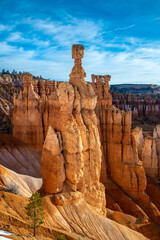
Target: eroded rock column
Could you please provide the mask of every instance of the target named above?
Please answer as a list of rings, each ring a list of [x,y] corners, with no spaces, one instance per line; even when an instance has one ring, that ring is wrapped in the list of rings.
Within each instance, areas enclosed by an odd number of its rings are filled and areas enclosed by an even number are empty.
[[[42,112],[41,108],[42,100],[39,95],[35,92],[37,88],[36,87],[36,82],[32,85],[33,83],[31,74],[25,74],[23,79],[24,83],[24,88],[22,93],[21,91],[19,95],[14,94],[14,101],[13,122],[13,126],[14,124],[13,132],[13,136],[18,139],[22,141],[23,143],[28,144],[32,147],[38,150],[41,150],[42,148],[43,143],[44,139],[43,131],[42,116]]]
[[[75,64],[70,75],[69,83],[67,82],[60,83],[57,87],[56,91],[51,94],[48,98],[43,118],[45,129],[46,140],[43,148],[42,159],[42,163],[47,162],[48,160],[53,162],[52,167],[55,171],[56,168],[54,161],[57,159],[54,154],[50,151],[50,157],[45,155],[45,149],[47,149],[47,144],[49,136],[47,132],[50,125],[54,132],[58,132],[61,136],[62,144],[61,142],[62,149],[61,153],[64,159],[64,183],[61,179],[57,183],[57,189],[60,189],[59,185],[63,185],[59,191],[59,193],[54,193],[54,200],[56,204],[65,205],[83,199],[88,203],[95,207],[100,213],[105,214],[105,189],[102,183],[99,182],[100,177],[102,156],[100,140],[96,115],[94,110],[95,110],[97,99],[91,84],[86,83],[85,78],[86,74],[81,64],[82,64],[81,58],[83,58],[84,52],[84,47],[81,45],[72,45],[72,58],[75,59]],[[51,182],[47,178],[47,172],[44,168],[44,164],[42,164],[41,169],[43,180],[43,194],[53,193],[52,189],[47,188],[46,181]],[[51,179],[56,178],[56,173],[52,170]],[[57,161],[61,164],[60,157]],[[56,186],[51,185],[56,189]]]

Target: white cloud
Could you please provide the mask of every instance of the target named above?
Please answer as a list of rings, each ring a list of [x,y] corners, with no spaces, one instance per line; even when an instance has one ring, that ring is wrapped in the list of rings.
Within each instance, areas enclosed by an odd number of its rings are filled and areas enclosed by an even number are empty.
[[[11,26],[0,24],[0,31],[10,31],[12,28],[12,26]]]
[[[101,46],[97,47],[91,43],[91,47],[86,47],[85,54],[83,61],[83,66],[87,74],[86,80],[90,82],[91,78],[90,75],[94,73],[95,74],[109,74],[112,76],[111,80],[111,84],[118,83],[158,83],[160,79],[160,57],[160,49],[160,43],[145,43],[139,39],[139,41],[132,39],[133,43],[137,42],[138,44],[135,46],[134,44],[122,52],[112,52],[108,46],[107,50],[101,50]],[[46,50],[40,52],[41,56],[43,60],[35,59],[32,58],[38,55],[38,53],[34,51],[27,51],[22,48],[13,47],[5,43],[1,43],[0,55],[7,55],[0,58],[0,65],[7,69],[10,65],[10,70],[14,69],[22,71],[28,71],[35,75],[41,75],[46,78],[50,78],[58,80],[63,80],[68,81],[71,70],[74,62],[71,55],[71,46],[68,48],[59,50],[56,46],[52,47],[47,47]],[[120,42],[125,40],[127,45],[127,39],[120,39],[116,38],[120,45]],[[111,44],[113,45],[117,45],[116,41]]]
[[[48,47],[50,45],[50,41],[48,39],[47,41],[39,39],[38,37],[32,37],[32,36],[29,38],[27,38],[23,37],[23,33],[21,32],[12,32],[6,40],[6,42],[20,42],[32,44],[36,46],[43,47],[41,48],[46,47]]]
[[[94,21],[83,19],[70,18],[68,22],[64,23],[56,21],[51,21],[48,19],[44,20],[38,19],[33,20],[29,18],[24,20],[25,24],[29,24],[35,29],[33,30],[39,31],[46,34],[51,36],[54,41],[55,41],[62,46],[70,46],[71,44],[81,42],[81,41],[93,43],[97,43],[101,41],[101,36],[103,32],[102,30],[101,23],[95,23]]]
[[[114,36],[112,40],[107,40],[103,38],[103,34],[106,29],[101,23],[85,19],[78,19],[68,16],[65,23],[58,21],[35,19],[34,20],[29,18],[24,20],[23,24],[29,24],[33,31],[33,36],[26,38],[23,32],[12,32],[7,39],[8,42],[0,42],[1,47],[0,50],[0,66],[7,69],[8,69],[10,65],[10,70],[15,69],[18,71],[28,71],[35,75],[41,75],[46,78],[50,78],[58,80],[68,80],[73,64],[71,53],[71,48],[73,43],[84,42],[85,49],[85,56],[83,60],[83,65],[87,75],[86,81],[90,81],[90,74],[108,74],[112,75],[111,84],[116,83],[158,83],[160,79],[160,41],[156,41],[150,42],[142,39],[131,37],[124,37]],[[12,46],[11,42],[15,43],[19,41],[35,45],[35,50],[26,50],[21,47]],[[134,25],[116,28],[115,30],[123,30],[134,27]],[[46,39],[41,39],[41,33],[46,34]]]
[[[1,46],[0,50],[0,54],[2,57],[0,59],[2,61],[0,65],[2,66],[3,64],[2,58],[3,60],[3,58],[7,60],[12,59],[14,65],[14,59],[17,55],[18,57],[18,63],[20,59],[20,62],[22,58],[25,58],[30,59],[35,56],[35,52],[30,50],[25,50],[21,47],[18,47],[7,44],[9,43],[4,42],[0,42],[0,46]]]
[[[86,58],[84,62],[86,66],[85,67],[89,76],[88,76],[87,80],[89,80],[91,74],[108,74],[112,75],[111,84],[118,83],[156,83],[158,84],[160,80],[160,51],[156,49],[159,48],[160,44],[156,43],[157,44],[151,44],[145,43],[139,39],[139,45],[133,47],[132,45],[122,52],[111,52],[108,47],[106,51],[101,52],[93,47],[88,50],[86,54]],[[114,43],[110,46],[113,47]],[[116,46],[118,44],[115,42]]]
[[[23,35],[19,32],[13,32],[13,34],[12,32],[8,38],[7,37],[7,42],[15,42],[22,41],[25,39],[21,36]]]

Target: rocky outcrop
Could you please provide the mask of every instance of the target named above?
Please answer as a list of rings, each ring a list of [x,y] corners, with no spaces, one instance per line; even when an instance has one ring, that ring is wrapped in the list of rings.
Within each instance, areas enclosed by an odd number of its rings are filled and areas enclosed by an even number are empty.
[[[153,178],[157,179],[159,178],[159,174],[160,156],[160,144],[159,125],[157,125],[154,130],[153,132],[153,136],[147,136],[143,137],[142,135],[142,131],[138,128],[137,128],[133,130],[133,133],[134,135],[137,130],[141,131],[141,132],[140,136],[136,137],[138,142],[141,138],[138,151],[140,158],[143,162],[144,168],[147,175]]]
[[[76,211],[85,211],[80,207],[84,206],[97,212],[96,214],[105,215],[106,209],[105,190],[110,202],[110,206],[119,211],[138,217],[154,221],[154,223],[159,224],[159,211],[154,204],[150,201],[149,197],[145,192],[147,184],[147,165],[151,169],[157,170],[155,166],[158,161],[159,154],[157,149],[158,129],[151,146],[152,150],[147,152],[148,146],[140,128],[131,131],[131,112],[125,112],[117,108],[112,105],[112,97],[109,91],[109,85],[110,75],[92,75],[92,83],[87,83],[84,78],[86,74],[82,66],[81,60],[84,54],[84,47],[81,45],[73,45],[72,50],[72,57],[76,60],[70,76],[69,82],[54,82],[39,80],[34,80],[32,75],[28,74],[24,75],[24,87],[23,92],[14,97],[14,104],[13,121],[14,125],[13,136],[30,147],[42,151],[41,166],[41,171],[43,182],[40,191],[44,198],[50,200],[50,210],[55,205],[66,218],[71,214],[73,204],[75,207]],[[100,235],[94,232],[97,239],[101,239]],[[103,219],[99,220],[101,227],[103,221],[107,222]],[[78,220],[82,217],[78,215]],[[91,231],[89,227],[89,236]]]
[[[57,206],[53,205],[52,200],[48,195],[43,200],[45,210],[45,214],[44,223],[41,228],[37,229],[37,238],[46,240],[53,239],[57,239],[59,235],[64,235],[69,240],[78,240],[82,239],[87,240],[105,240],[103,239],[110,240],[147,240],[148,238],[137,232],[132,230],[127,227],[117,223],[96,213],[92,207],[86,203],[82,202],[78,204],[73,204],[65,206]],[[26,222],[25,207],[28,202],[28,198],[22,197],[4,192],[0,192],[0,197],[1,201],[0,208],[0,224],[1,228],[18,236],[18,237],[14,239],[31,239],[33,234],[29,224]],[[147,235],[151,236],[153,231],[155,230],[153,225],[148,225],[150,231],[149,233],[145,230],[145,226],[142,224],[134,224],[134,220],[130,217],[131,225],[136,227],[141,226],[143,232]],[[153,239],[158,240],[158,236]],[[14,236],[10,236],[13,238]]]
[[[45,192],[52,193],[56,193],[61,192],[63,187],[63,183],[65,179],[64,158],[62,152],[62,146],[61,139],[58,138],[58,136],[52,128],[51,125],[48,130],[47,136],[44,143],[43,147],[41,163],[41,172],[43,180],[43,187],[45,191]]]
[[[107,169],[108,180],[104,182],[106,186],[106,190],[109,195],[114,201],[118,196],[113,194],[113,191],[109,190],[110,183],[109,182],[110,179],[128,196],[133,200],[131,201],[137,202],[138,204],[145,213],[150,218],[157,224],[159,224],[159,217],[160,213],[156,206],[152,203],[145,191],[147,184],[147,180],[145,170],[142,159],[143,152],[143,143],[144,141],[141,129],[136,129],[133,131],[131,131],[131,112],[125,112],[116,108],[111,105],[110,101],[108,101],[109,97],[109,93],[107,94],[103,91],[104,85],[103,76],[101,76],[101,87],[98,88],[102,90],[97,91],[98,97],[98,103],[96,107],[96,112],[100,122],[101,137],[101,141],[103,148]],[[128,213],[134,215],[134,211],[132,211],[134,204],[132,203],[132,207],[128,208]],[[126,205],[125,199],[120,206],[123,210]],[[152,156],[155,160],[155,148],[153,143],[153,152]],[[98,75],[93,77],[99,80],[100,77]],[[102,165],[102,170],[106,166]],[[96,88],[99,84],[95,84]]]
[[[13,103],[13,94],[17,92],[17,93],[21,91],[19,90],[22,90],[22,87],[20,86],[16,86],[12,83],[14,82],[7,82],[4,77],[6,76],[2,75],[3,77],[3,79],[0,75],[0,133],[12,133],[12,127],[13,129],[12,121]]]
[[[34,150],[27,148],[29,147],[15,141],[17,140],[15,139],[9,135],[1,134],[0,137],[0,185],[2,184],[1,183],[5,186],[7,190],[13,193],[16,193],[20,195],[30,197],[32,193],[36,191],[41,187],[42,181],[40,171],[40,169],[41,153]]]
[[[43,143],[47,133],[48,127],[46,120],[45,112],[47,112],[48,106],[52,100],[54,94],[51,97],[51,93],[54,93],[59,84],[54,81],[45,81],[42,79],[37,80],[33,78],[32,74],[26,73],[23,78],[24,84],[23,91],[18,94],[14,93],[14,104],[13,119],[12,121],[14,126],[12,135],[23,142],[23,143],[27,144],[31,147],[38,150],[42,150]]]
[[[113,105],[122,110],[128,111],[132,111],[132,117],[134,121],[137,121],[145,123],[156,124],[160,121],[160,106],[159,93],[156,93],[151,95],[147,94],[144,94],[134,95],[130,93],[126,94],[117,93],[112,91],[111,92],[113,99]],[[143,128],[146,130],[148,129]]]
[[[109,89],[108,84],[106,82],[110,80],[110,76],[97,76],[93,75],[92,80],[94,88],[97,93],[98,97],[98,104],[96,108],[97,115],[100,121],[101,129],[102,143],[104,151],[104,154],[106,161],[108,175],[121,187],[127,192],[128,192],[135,196],[139,196],[139,193],[143,193],[146,187],[146,178],[143,165],[138,156],[138,152],[137,147],[136,140],[134,136],[131,132],[131,112],[125,112],[118,109],[112,106],[111,97],[108,91]],[[105,86],[108,86],[104,92]],[[94,79],[96,79],[96,83],[94,83]]]
[[[14,126],[13,131],[13,136],[20,140],[26,144],[26,143],[33,147],[37,149],[41,149],[43,144],[44,139],[43,126],[42,118],[44,103],[40,97],[34,91],[33,85],[31,84],[32,76],[28,74],[24,76],[24,88],[23,93],[21,92],[18,96],[14,94],[14,102],[13,123]]]
[[[62,205],[75,201],[76,198],[80,200],[82,196],[86,202],[92,205],[101,213],[105,214],[105,188],[99,181],[100,176],[102,155],[96,115],[94,111],[96,105],[97,99],[92,87],[91,84],[87,84],[84,79],[85,75],[84,69],[81,65],[81,59],[83,56],[84,48],[80,45],[73,45],[72,52],[72,56],[75,60],[75,65],[72,70],[69,83],[65,82],[59,84],[56,91],[49,96],[45,106],[44,119],[45,133],[48,130],[42,153],[42,160],[41,171],[43,180],[43,184],[42,188],[44,193],[54,193],[55,203]],[[50,168],[45,169],[48,164],[50,164]]]

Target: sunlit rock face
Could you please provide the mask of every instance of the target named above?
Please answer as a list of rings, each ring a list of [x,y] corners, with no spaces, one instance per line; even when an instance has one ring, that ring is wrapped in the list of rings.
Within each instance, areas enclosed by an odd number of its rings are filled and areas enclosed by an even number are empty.
[[[42,154],[41,170],[43,181],[42,190],[43,194],[54,193],[54,200],[56,204],[63,205],[84,199],[88,203],[95,207],[100,213],[105,214],[105,189],[102,183],[100,183],[101,162],[102,158],[101,146],[98,129],[97,118],[94,110],[97,102],[97,98],[91,85],[86,83],[84,79],[86,75],[81,64],[81,59],[84,54],[84,47],[80,45],[73,45],[72,50],[72,56],[75,60],[75,64],[70,75],[70,79],[69,82],[60,83],[55,92],[52,93],[48,98],[45,104],[45,108],[43,116],[43,121],[45,129],[46,137],[43,147]]]
[[[32,84],[32,75],[28,74],[26,75],[25,75],[23,79],[24,83],[24,87],[23,92],[20,92],[17,97],[16,93],[14,96],[14,102],[13,123],[14,126],[13,131],[13,136],[25,143],[28,144],[34,148],[41,149],[43,144],[44,139],[43,126],[42,116],[43,112],[43,107],[44,103],[40,97],[34,90],[34,88]]]
[[[99,130],[100,132],[102,151],[104,157],[102,162],[101,181],[105,184],[107,193],[114,198],[111,199],[119,202],[118,196],[115,191],[117,187],[117,192],[120,190],[132,199],[130,208],[126,211],[126,204],[128,200],[124,198],[121,202],[121,206],[127,213],[135,215],[133,210],[132,212],[132,206],[134,209],[134,201],[136,201],[146,214],[150,218],[157,224],[159,224],[159,217],[160,213],[158,209],[151,201],[151,200],[145,191],[147,186],[147,181],[146,174],[155,178],[158,178],[158,148],[158,137],[156,139],[156,136],[149,140],[150,141],[150,148],[146,143],[149,139],[143,138],[142,129],[137,128],[131,131],[131,112],[125,112],[114,107],[111,103],[112,97],[108,91],[109,85],[106,80],[110,81],[110,76],[102,76],[92,75],[92,84],[95,91],[98,96],[98,99],[96,107],[96,113],[99,120],[100,126]],[[158,126],[157,128],[157,137],[158,135]]]
[[[105,76],[96,75],[92,75],[92,84],[94,89],[98,96],[98,102],[96,108],[96,112],[100,122],[101,137],[101,141],[104,153],[105,163],[107,167],[106,171],[103,170],[103,172],[108,172],[109,177],[110,177],[120,186],[126,191],[138,196],[141,191],[142,194],[146,187],[146,178],[143,165],[138,156],[137,141],[135,135],[131,133],[131,112],[125,112],[118,109],[112,106],[112,98],[109,92],[108,93],[110,76],[109,75]],[[102,165],[102,170],[106,166]],[[105,180],[104,176],[100,177]]]
[[[116,108],[112,104],[112,97],[109,92],[109,83],[111,76],[107,75],[92,75],[92,83],[86,83],[85,78],[86,74],[82,66],[82,59],[84,55],[84,47],[81,45],[73,45],[72,50],[72,57],[76,60],[71,73],[69,82],[36,81],[32,79],[32,75],[28,74],[24,75],[24,88],[22,93],[14,96],[14,103],[13,122],[14,126],[13,133],[14,137],[33,148],[42,152],[41,167],[41,171],[43,182],[42,186],[40,190],[43,196],[51,195],[54,203],[62,206],[82,201],[86,202],[92,206],[100,213],[105,215],[106,211],[105,188],[115,185],[119,189],[139,203],[146,202],[142,207],[149,217],[157,222],[158,210],[151,202],[145,191],[147,183],[146,175],[154,177],[158,177],[160,149],[159,142],[159,130],[158,126],[153,140],[144,138],[140,127],[131,131],[131,112],[125,112]],[[128,214],[133,213],[129,211],[136,204],[131,204]],[[123,203],[121,208],[125,208],[125,203]],[[117,202],[117,195],[113,200]]]

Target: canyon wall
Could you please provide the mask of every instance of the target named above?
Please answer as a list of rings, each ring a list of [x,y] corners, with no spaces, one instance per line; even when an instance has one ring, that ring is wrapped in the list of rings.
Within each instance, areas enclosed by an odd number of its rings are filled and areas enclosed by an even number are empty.
[[[149,95],[134,95],[129,93],[127,94],[116,93],[112,91],[111,92],[113,99],[113,105],[122,110],[127,111],[132,111],[132,114],[133,120],[137,120],[145,122],[147,119],[150,123],[154,124],[157,124],[160,120],[160,103],[159,94],[154,94],[154,96]]]
[[[48,131],[49,125],[57,131],[66,132],[67,125],[66,123],[75,119],[80,125],[82,121],[86,121],[87,126],[81,126],[81,132],[86,146],[86,129],[89,127],[86,119],[90,116],[92,110],[96,106],[95,110],[98,121],[98,125],[101,142],[102,158],[101,181],[106,184],[108,175],[124,189],[134,191],[144,191],[146,184],[146,179],[144,171],[150,176],[159,177],[159,165],[160,160],[159,145],[159,135],[156,129],[153,137],[144,137],[140,129],[131,131],[131,111],[126,112],[117,108],[112,105],[112,97],[109,91],[109,87],[110,76],[92,75],[92,83],[86,83],[84,79],[86,75],[81,65],[80,59],[76,58],[74,67],[71,74],[69,83],[65,82],[48,81],[40,80],[33,80],[32,74],[25,74],[23,78],[24,82],[23,92],[14,95],[14,101],[13,124],[14,125],[13,134],[16,138],[36,149],[41,150]],[[129,185],[126,180],[122,177],[124,173],[129,180]],[[87,150],[87,146],[83,147]],[[119,172],[117,175],[117,168]],[[81,69],[80,71],[76,69]],[[142,163],[144,163],[144,168]]]
[[[99,180],[100,176],[102,155],[99,135],[96,115],[94,111],[97,102],[97,98],[92,88],[91,84],[87,84],[84,79],[86,75],[82,66],[81,65],[81,59],[84,53],[84,47],[80,45],[73,45],[72,50],[72,56],[75,60],[75,64],[70,75],[69,83],[67,82],[60,83],[55,92],[49,96],[44,113],[44,120],[45,132],[48,132],[44,144],[42,154],[41,170],[43,181],[42,190],[44,194],[50,193],[54,194],[54,202],[59,205],[64,205],[75,202],[78,198],[78,202],[82,197],[88,203],[96,208],[101,213],[105,215],[105,189],[103,185]],[[46,170],[47,164],[51,164],[50,172],[51,177],[48,176],[48,167]]]
[[[135,137],[131,132],[131,112],[125,112],[116,108],[112,104],[112,98],[109,92],[108,93],[109,87],[110,76],[102,76],[92,75],[92,83],[94,90],[98,96],[98,103],[96,109],[97,115],[100,121],[101,131],[102,140],[101,141],[103,147],[105,159],[107,167],[107,173],[113,180],[115,182],[126,191],[137,197],[142,193],[142,195],[146,187],[146,178],[143,165],[138,156],[138,151]]]
[[[14,97],[14,103],[13,124],[14,122],[13,136],[36,149],[42,149],[41,171],[43,182],[41,190],[43,195],[49,194],[53,194],[55,203],[59,205],[64,205],[69,202],[73,202],[77,199],[83,199],[88,203],[95,207],[99,212],[105,215],[105,188],[99,180],[100,176],[102,156],[101,145],[99,136],[97,118],[94,110],[97,102],[97,97],[94,92],[91,84],[86,83],[84,79],[86,75],[81,64],[81,59],[84,53],[84,47],[80,45],[73,45],[72,52],[72,56],[75,60],[75,64],[70,75],[70,81],[57,84],[53,82],[48,82],[32,80],[32,76],[27,73],[24,77],[24,87],[23,92]]]
[[[130,106],[123,109],[121,105],[116,105],[120,108],[113,107],[112,102],[115,103],[114,99],[112,100],[113,96],[109,92],[109,82],[111,77],[108,75],[104,76],[100,75],[92,75],[92,85],[96,94],[98,98],[96,109],[97,116],[100,122],[101,137],[101,141],[106,161],[111,161],[111,164],[107,163],[109,176],[111,171],[109,165],[112,168],[117,166],[117,159],[121,159],[121,162],[126,163],[127,165],[132,163],[141,166],[143,162],[143,164],[146,174],[151,177],[155,178],[159,178],[160,154],[160,142],[160,126],[158,125],[155,127],[153,133],[146,134],[144,135],[141,128],[137,127],[133,130],[131,130],[132,120],[132,116],[134,113],[130,111]],[[142,106],[137,109],[141,109],[145,107],[145,101],[141,99],[142,101],[137,100],[138,106]],[[136,102],[136,96],[127,94],[128,100],[131,104],[131,98],[129,101],[129,96],[132,97]],[[154,102],[153,99],[146,97],[146,99],[151,99],[151,102],[148,101],[148,104],[155,104],[155,100]],[[116,164],[113,164],[114,160],[114,151],[118,153],[115,153]],[[122,98],[124,100],[125,95],[119,94]],[[120,179],[115,182],[120,183]],[[155,113],[152,106],[151,110]],[[141,179],[144,179],[143,174]],[[150,112],[148,114],[153,116]],[[139,105],[140,101],[142,103]],[[114,142],[115,146],[112,144]],[[116,150],[111,150],[112,148]],[[145,181],[142,184],[143,185]]]
[[[117,108],[112,105],[112,97],[109,91],[109,85],[110,75],[92,75],[92,83],[87,83],[84,78],[86,74],[82,66],[81,58],[83,58],[85,48],[81,45],[73,45],[72,50],[72,58],[76,60],[70,76],[69,82],[61,82],[36,80],[29,74],[25,74],[23,92],[14,95],[13,130],[13,136],[33,148],[42,151],[41,167],[41,171],[43,182],[41,192],[43,196],[51,194],[55,204],[61,206],[65,206],[82,200],[94,207],[100,213],[105,215],[105,190],[114,184],[122,192],[131,198],[133,202],[127,213],[132,214],[134,205],[138,209],[134,202],[139,203],[143,210],[153,221],[158,222],[159,211],[151,202],[148,196],[145,192],[147,184],[146,174],[151,177],[158,178],[159,170],[159,126],[151,139],[144,137],[140,128],[131,131],[131,112],[126,112]]]

